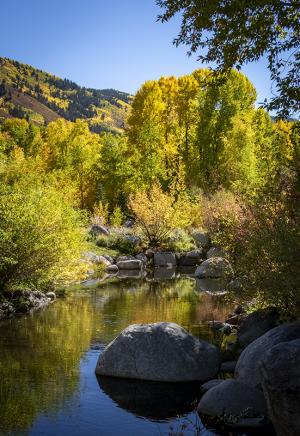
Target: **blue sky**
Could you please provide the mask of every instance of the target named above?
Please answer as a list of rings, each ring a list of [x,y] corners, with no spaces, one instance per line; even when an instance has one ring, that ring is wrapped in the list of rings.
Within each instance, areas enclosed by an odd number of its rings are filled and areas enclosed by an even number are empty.
[[[196,61],[196,56],[189,59],[186,55],[186,47],[175,48],[172,44],[172,40],[178,33],[180,22],[179,18],[163,24],[156,22],[156,17],[159,12],[154,0],[25,0],[2,1],[1,10],[0,43],[0,55],[26,63],[64,78],[70,79],[83,86],[98,88],[113,88],[128,92],[135,93],[143,82],[150,79],[157,79],[163,75],[180,75],[189,73],[203,65]],[[270,95],[270,82],[265,60],[248,65],[243,70],[257,88],[259,102]]]

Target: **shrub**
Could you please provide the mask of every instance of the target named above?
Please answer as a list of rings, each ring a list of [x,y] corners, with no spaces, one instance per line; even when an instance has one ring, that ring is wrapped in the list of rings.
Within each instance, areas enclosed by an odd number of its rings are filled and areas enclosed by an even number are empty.
[[[120,207],[117,206],[113,211],[113,212],[110,218],[110,222],[111,226],[115,227],[119,227],[122,225],[124,218],[124,216]]]
[[[195,248],[195,243],[192,237],[185,230],[181,229],[175,229],[171,234],[169,239],[167,243],[167,248],[172,251],[179,252],[184,252],[192,250]]]
[[[135,240],[136,236],[126,233],[112,232],[107,236],[99,235],[96,242],[97,246],[106,248],[115,249],[125,254],[134,254],[137,250],[138,241]]]
[[[149,246],[159,246],[166,242],[174,228],[187,228],[191,223],[189,212],[183,207],[181,202],[176,197],[174,193],[164,193],[158,182],[155,182],[149,191],[140,191],[130,198],[130,206],[136,218],[136,222],[143,238]]]
[[[57,284],[74,280],[82,272],[79,260],[84,244],[84,236],[81,226],[81,216],[64,199],[62,194],[50,186],[45,187],[37,180],[31,185],[29,180],[21,179],[12,186],[0,185],[0,288],[12,287],[17,284],[26,284],[42,288],[53,282]]]

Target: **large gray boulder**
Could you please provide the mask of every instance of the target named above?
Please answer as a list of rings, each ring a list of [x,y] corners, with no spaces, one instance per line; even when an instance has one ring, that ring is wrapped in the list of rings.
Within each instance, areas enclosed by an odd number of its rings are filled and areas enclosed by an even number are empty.
[[[197,247],[206,249],[209,248],[210,244],[210,237],[208,232],[204,231],[199,231],[195,230],[197,231],[193,231],[192,236],[197,246]]]
[[[189,334],[185,329],[174,323],[161,322],[152,324],[138,324],[132,325],[123,330],[118,337],[109,344],[99,358],[95,371],[99,375],[157,381],[173,382],[192,381],[205,381],[212,378],[217,374],[220,364],[220,353],[216,347]]]
[[[203,259],[203,253],[202,249],[196,249],[198,250],[193,250],[186,253],[180,255],[179,261],[179,265],[182,266],[195,266],[200,263]]]
[[[300,433],[300,338],[289,342],[281,342],[270,349],[264,356],[260,363],[260,370],[262,378],[262,384],[263,390],[267,403],[269,415],[278,436],[298,436]]]
[[[175,267],[177,262],[176,261],[176,257],[174,253],[172,252],[155,252],[154,255],[154,266],[157,267]]]
[[[264,334],[268,331],[275,327],[279,325],[279,315],[278,311],[274,308],[268,308],[264,309],[260,309],[250,314],[242,320],[238,330],[238,340],[240,347],[244,348],[256,339]]]
[[[197,409],[199,413],[211,416],[217,416],[230,415],[238,417],[243,416],[254,417],[262,415],[267,416],[267,409],[263,393],[258,389],[247,386],[233,379],[228,379],[208,390],[203,396],[200,401]]]
[[[135,259],[131,259],[129,260],[122,260],[117,262],[117,264],[116,264],[119,270],[141,270],[143,265],[141,260]]]
[[[234,375],[237,380],[249,386],[256,387],[261,386],[261,374],[258,367],[266,352],[279,343],[289,341],[300,338],[300,321],[290,323],[286,323],[272,329],[254,341],[244,349],[239,358],[237,364]]]
[[[213,257],[204,261],[197,269],[195,273],[195,277],[206,278],[224,278],[231,279],[234,275],[233,269],[230,263],[227,259],[220,257]]]

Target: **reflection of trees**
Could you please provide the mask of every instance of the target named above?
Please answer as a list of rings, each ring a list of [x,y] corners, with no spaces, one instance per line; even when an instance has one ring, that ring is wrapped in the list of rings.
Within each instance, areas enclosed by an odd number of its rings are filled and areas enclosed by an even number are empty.
[[[26,431],[38,414],[45,411],[50,412],[56,410],[73,395],[78,385],[79,377],[79,362],[82,351],[86,350],[90,344],[92,320],[89,301],[78,299],[73,305],[65,301],[61,301],[45,311],[26,317],[9,321],[0,325],[0,432]]]
[[[109,299],[106,300],[101,311],[101,317],[111,321],[106,323],[97,322],[97,326],[102,326],[95,335],[102,341],[108,342],[114,338],[121,330],[130,324],[137,323],[147,323],[163,321],[175,322],[183,326],[189,330],[198,334],[204,338],[210,338],[210,330],[203,326],[199,332],[199,324],[202,320],[206,320],[209,313],[220,319],[224,319],[225,313],[228,313],[229,309],[224,308],[224,303],[220,303],[220,298],[216,299],[211,296],[196,291],[195,286],[195,282],[189,279],[181,279],[172,281],[158,282],[147,282],[143,281],[127,282],[121,282],[120,288],[115,284],[108,284],[95,291],[99,298],[99,294],[104,292],[109,294]],[[99,312],[95,317],[99,317]]]
[[[0,324],[0,434],[6,434],[26,431],[41,412],[54,413],[70,400],[78,388],[79,376],[79,363],[82,352],[88,349],[91,343],[107,343],[119,334],[121,330],[130,324],[163,321],[170,321],[178,323],[203,339],[214,341],[212,330],[199,324],[211,316],[221,320],[228,311],[219,299],[196,291],[194,282],[186,279],[164,281],[166,282],[124,281],[116,283],[105,283],[99,288],[79,290],[75,291],[64,300],[59,301],[44,311],[25,317]]]

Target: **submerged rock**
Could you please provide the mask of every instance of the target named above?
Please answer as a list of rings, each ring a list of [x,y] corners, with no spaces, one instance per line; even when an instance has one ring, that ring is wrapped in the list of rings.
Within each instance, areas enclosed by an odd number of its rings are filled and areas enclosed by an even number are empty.
[[[196,289],[201,292],[205,292],[212,295],[222,295],[226,293],[226,283],[227,283],[226,279],[222,278],[196,278]]]
[[[260,363],[260,369],[262,380],[262,387],[267,403],[270,418],[274,426],[278,436],[298,436],[300,432],[300,338],[295,340],[287,342],[281,342],[270,349],[264,356]]]
[[[218,373],[220,362],[220,353],[216,347],[189,334],[185,329],[174,323],[161,322],[152,324],[138,324],[132,325],[123,330],[117,338],[109,344],[99,358],[96,368],[96,373],[100,375],[156,381],[176,382],[197,380],[204,381],[212,378]]]
[[[213,257],[204,261],[197,269],[195,273],[195,277],[206,278],[224,278],[228,279],[232,278],[234,274],[232,266],[228,260],[221,257]]]
[[[300,321],[295,321],[297,322],[283,324],[270,330],[247,346],[241,354],[238,360],[234,375],[237,380],[249,386],[256,387],[261,385],[261,374],[259,370],[260,362],[264,357],[265,353],[273,347],[281,342],[285,342],[300,338]]]

